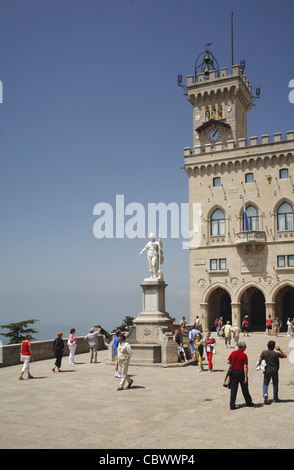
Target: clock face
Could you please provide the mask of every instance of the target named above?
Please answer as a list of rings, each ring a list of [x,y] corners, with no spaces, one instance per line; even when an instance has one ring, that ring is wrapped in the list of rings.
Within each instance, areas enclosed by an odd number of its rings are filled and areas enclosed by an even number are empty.
[[[217,142],[221,137],[221,132],[219,128],[213,128],[208,131],[207,136],[208,140],[212,142]]]

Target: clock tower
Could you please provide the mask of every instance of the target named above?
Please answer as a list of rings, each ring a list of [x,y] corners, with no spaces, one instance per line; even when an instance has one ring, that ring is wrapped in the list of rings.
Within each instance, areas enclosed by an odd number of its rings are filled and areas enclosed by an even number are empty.
[[[214,329],[216,318],[221,318],[224,325],[227,321],[240,327],[245,316],[248,318],[250,330],[264,331],[267,317],[278,318],[286,325],[288,313],[294,303],[294,129],[284,134],[277,132],[272,136],[267,135],[247,137],[247,112],[252,109],[252,88],[239,65],[233,65],[230,74],[226,68],[219,69],[217,62],[207,45],[206,50],[196,59],[195,74],[187,77],[187,84],[184,88],[188,101],[193,105],[193,147],[184,148],[184,169],[188,177],[190,214],[189,219],[190,311],[192,325],[198,315],[203,331]],[[178,75],[178,84],[182,86],[182,77]]]
[[[195,75],[187,76],[187,84],[186,88],[188,101],[193,105],[193,146],[196,151],[204,152],[206,144],[213,148],[219,143],[226,147],[229,143],[238,143],[239,139],[247,139],[247,113],[252,107],[252,88],[242,71],[239,65],[232,66],[232,74],[228,75],[227,68],[218,68],[217,61],[208,49],[203,53],[204,59],[200,65],[195,64]],[[202,60],[202,54],[198,57]]]

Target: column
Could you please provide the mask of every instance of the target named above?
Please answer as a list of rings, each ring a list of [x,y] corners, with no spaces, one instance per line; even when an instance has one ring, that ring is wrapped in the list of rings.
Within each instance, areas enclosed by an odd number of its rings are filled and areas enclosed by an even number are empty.
[[[201,311],[200,312],[200,320],[201,318],[200,324],[201,322],[203,332],[205,333],[205,331],[209,330],[209,326],[208,309],[208,303],[201,303],[200,306]]]
[[[237,323],[238,327],[241,328],[241,302],[232,302],[231,305],[232,321],[232,325],[235,323]]]

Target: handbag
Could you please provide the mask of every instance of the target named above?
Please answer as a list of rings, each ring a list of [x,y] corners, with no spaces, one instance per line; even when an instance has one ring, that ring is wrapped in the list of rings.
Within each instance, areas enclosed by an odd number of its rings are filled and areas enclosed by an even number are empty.
[[[225,387],[230,388],[231,382],[231,375],[232,369],[237,359],[237,358],[241,351],[237,354],[233,364],[230,365],[225,377],[223,385]]]
[[[55,352],[56,352],[57,348],[57,345],[60,340],[59,338],[58,341],[54,342],[52,347],[52,351]]]

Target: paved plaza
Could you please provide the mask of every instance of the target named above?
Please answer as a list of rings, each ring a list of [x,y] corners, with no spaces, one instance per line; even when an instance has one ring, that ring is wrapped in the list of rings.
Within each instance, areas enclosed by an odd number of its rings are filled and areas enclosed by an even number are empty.
[[[89,354],[76,355],[76,365],[68,366],[68,357],[63,358],[62,373],[52,373],[53,360],[45,360],[31,363],[31,372],[35,379],[18,381],[21,364],[0,369],[1,405],[1,449],[192,449],[294,449],[294,363],[290,341],[294,342],[284,334],[277,338],[271,336],[289,357],[280,361],[279,403],[272,403],[272,383],[269,388],[270,405],[264,405],[262,394],[263,373],[254,369],[261,350],[265,349],[269,338],[265,333],[254,333],[245,338],[249,363],[249,388],[255,407],[246,408],[240,388],[237,395],[236,410],[229,410],[229,391],[222,385],[227,367],[227,359],[233,348],[227,349],[222,339],[217,340],[217,353],[213,358],[214,368],[213,374],[208,372],[206,359],[204,363],[205,372],[197,373],[198,367],[193,365],[168,367],[138,365],[131,362],[129,372],[134,381],[133,388],[118,392],[119,379],[114,377],[114,366],[108,363],[108,351],[99,351],[97,364],[89,364]]]

